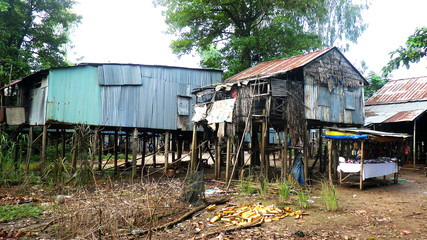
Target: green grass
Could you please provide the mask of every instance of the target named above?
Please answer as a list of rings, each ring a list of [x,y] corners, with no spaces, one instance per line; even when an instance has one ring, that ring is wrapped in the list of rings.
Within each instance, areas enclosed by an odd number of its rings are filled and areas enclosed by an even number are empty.
[[[322,181],[322,187],[321,194],[322,200],[326,208],[326,210],[331,211],[337,211],[338,209],[338,203],[336,191],[335,186],[326,181]]]
[[[279,191],[279,197],[280,201],[284,202],[288,201],[290,193],[290,187],[287,182],[286,180],[280,184]]]
[[[308,201],[307,203],[308,197],[308,190],[302,189],[304,188],[300,188],[296,190],[298,198],[298,200],[297,198],[300,207],[306,209],[308,208]]]
[[[5,221],[9,221],[16,220],[21,218],[30,217],[38,217],[48,208],[39,204],[23,204],[21,205],[8,205],[0,206],[0,222]]]
[[[245,177],[241,178],[239,187],[241,192],[247,194],[251,194],[256,192],[256,188],[254,186],[254,177],[251,170],[249,168],[249,173],[247,177]]]

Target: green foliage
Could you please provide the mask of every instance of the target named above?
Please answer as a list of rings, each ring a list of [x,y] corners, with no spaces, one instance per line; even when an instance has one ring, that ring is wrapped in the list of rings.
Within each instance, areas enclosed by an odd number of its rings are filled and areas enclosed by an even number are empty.
[[[39,205],[40,204],[24,204],[20,205],[8,205],[0,206],[0,222],[5,221],[9,221],[16,220],[21,218],[30,217],[39,217],[47,208],[47,207]]]
[[[288,201],[288,200],[290,193],[290,187],[286,180],[281,182],[279,189],[279,197],[280,201],[284,202]]]
[[[258,63],[274,59],[287,57],[299,54],[322,47],[322,43],[326,45],[333,44],[338,40],[348,39],[350,41],[355,42],[365,28],[361,18],[361,12],[365,6],[353,4],[351,0],[301,0],[297,1],[255,0],[155,0],[155,3],[166,8],[164,12],[169,29],[169,33],[177,35],[177,39],[173,41],[171,45],[173,52],[179,55],[187,54],[195,50],[201,54],[201,66],[211,68],[221,68],[226,70],[225,77],[230,76]]]
[[[261,183],[261,185],[259,191],[260,194],[262,198],[265,198],[267,194],[268,188],[268,183],[269,185],[268,179],[264,177]]]
[[[364,95],[365,101],[371,97],[381,88],[390,80],[386,78],[379,75],[372,71],[368,74],[367,80],[370,84],[371,85],[364,86]]]
[[[28,75],[32,71],[41,69],[66,65],[65,58],[65,46],[69,41],[68,35],[73,26],[80,21],[80,17],[70,11],[75,3],[73,0],[51,0],[35,1],[13,0],[0,0],[0,84],[5,84],[11,79],[16,79]]]
[[[321,193],[322,201],[324,202],[325,206],[328,211],[334,211],[338,210],[338,202],[336,194],[336,190],[334,185],[326,181],[322,181],[322,188]]]
[[[303,188],[300,188],[296,190],[297,194],[297,198],[299,206],[302,208],[306,209],[308,208],[308,204],[307,199],[308,201],[309,194],[308,190],[307,190]]]
[[[251,194],[255,192],[256,192],[256,188],[254,186],[254,177],[251,169],[249,169],[249,173],[247,177],[245,178],[244,176],[240,181],[240,185],[239,187],[241,192],[247,194]]]
[[[383,75],[386,76],[391,72],[396,69],[400,68],[401,65],[404,65],[408,70],[411,63],[417,63],[423,58],[427,56],[427,27],[423,27],[417,29],[413,35],[409,36],[405,44],[405,46],[401,46],[396,50],[390,53],[390,57],[391,59],[383,69]]]

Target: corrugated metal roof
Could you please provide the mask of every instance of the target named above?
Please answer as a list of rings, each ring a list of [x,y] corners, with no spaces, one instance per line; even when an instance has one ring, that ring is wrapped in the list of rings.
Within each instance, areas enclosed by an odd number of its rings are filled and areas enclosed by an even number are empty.
[[[344,132],[348,133],[365,134],[373,136],[384,137],[403,138],[407,138],[412,136],[407,134],[402,133],[398,133],[388,132],[378,131],[369,129],[359,128],[339,128],[329,127],[331,128],[326,128],[328,129],[336,131]]]
[[[255,66],[245,70],[225,80],[226,81],[236,81],[250,78],[259,77],[265,77],[282,73],[301,67],[307,64],[326,53],[335,48],[336,47],[331,47],[319,50],[313,52],[291,57],[289,58],[279,60],[275,60],[261,63]]]
[[[397,122],[412,121],[415,119],[425,111],[426,110],[416,110],[412,111],[407,111],[399,112],[390,118],[383,122],[388,123]]]
[[[413,102],[399,103],[389,104],[375,105],[365,106],[365,126],[376,123],[382,123],[388,121],[388,120],[393,121],[399,120],[400,121],[412,121],[424,111],[427,110],[427,101],[421,101],[417,102]],[[421,113],[411,119],[412,116],[419,111],[421,111]],[[391,117],[396,116],[394,119]],[[402,118],[398,118],[399,115]],[[407,112],[407,114],[403,113]]]
[[[422,101],[427,100],[427,75],[422,77],[407,78],[405,79],[391,80],[386,84],[376,93],[370,98],[366,101],[365,105],[372,105],[394,103],[403,102],[418,101]]]

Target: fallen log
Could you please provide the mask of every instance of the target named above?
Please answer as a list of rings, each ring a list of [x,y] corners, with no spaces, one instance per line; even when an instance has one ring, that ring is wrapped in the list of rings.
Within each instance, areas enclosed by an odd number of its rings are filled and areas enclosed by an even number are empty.
[[[262,219],[258,221],[253,223],[241,225],[238,225],[228,228],[225,229],[221,228],[214,231],[209,232],[197,237],[193,238],[195,240],[202,239],[206,239],[215,235],[222,233],[228,233],[230,232],[248,228],[259,226],[263,223],[263,221]]]
[[[195,208],[189,212],[185,214],[179,218],[175,220],[165,224],[149,229],[144,230],[137,233],[138,236],[144,235],[150,232],[158,231],[164,229],[169,228],[189,218],[194,214],[204,209],[210,205],[213,204],[223,204],[229,201],[230,197],[228,196],[223,198],[216,200],[209,201],[205,199],[201,199],[203,200],[203,204],[200,206]]]

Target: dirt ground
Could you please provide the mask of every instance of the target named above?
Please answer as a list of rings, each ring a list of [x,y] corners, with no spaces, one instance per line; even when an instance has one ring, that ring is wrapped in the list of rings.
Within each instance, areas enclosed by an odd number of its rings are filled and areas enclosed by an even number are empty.
[[[303,218],[299,219],[288,217],[269,223],[264,223],[260,226],[236,231],[219,233],[205,239],[427,239],[427,178],[422,171],[404,168],[400,171],[399,184],[393,184],[388,175],[386,181],[372,181],[367,183],[364,190],[360,191],[358,186],[345,185],[337,188],[339,210],[335,212],[329,212],[325,210],[320,197],[321,186],[319,182],[314,182],[310,189],[309,199],[312,200]],[[42,217],[21,219],[14,221],[0,223],[0,239],[22,239],[61,239],[52,223],[52,212],[46,212]],[[178,224],[173,228],[155,232],[151,235],[151,239],[203,239],[204,234],[221,229],[225,230],[223,223],[218,222],[211,224],[207,221],[214,216],[212,212],[202,210],[189,219]],[[0,205],[11,204],[20,204],[24,202],[36,202],[48,205],[52,203],[53,193],[46,194],[44,189],[33,187],[24,191],[18,186],[0,189]],[[235,205],[239,206],[248,204],[261,203],[265,205],[275,204],[279,207],[288,206],[296,210],[300,209],[296,203],[289,205],[278,203],[277,190],[277,185],[270,184],[268,188],[268,194],[262,198],[257,194],[246,195],[240,192],[236,183],[228,194],[232,196],[230,201],[225,205]],[[220,195],[225,195],[220,191],[225,189],[225,183],[220,181],[207,180],[205,187],[207,192]],[[147,239],[147,235],[142,236],[132,235],[123,235],[123,239]],[[88,236],[80,239],[95,238]],[[205,177],[209,180],[209,171]],[[290,198],[295,200],[295,195]],[[207,198],[212,197],[208,193]]]

